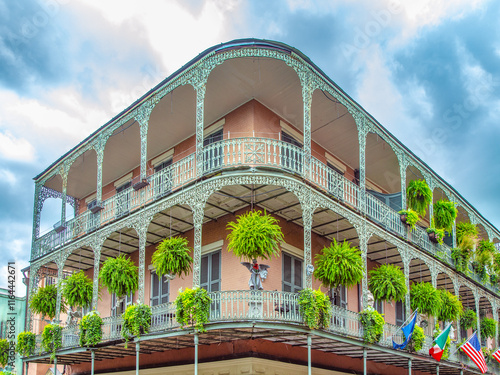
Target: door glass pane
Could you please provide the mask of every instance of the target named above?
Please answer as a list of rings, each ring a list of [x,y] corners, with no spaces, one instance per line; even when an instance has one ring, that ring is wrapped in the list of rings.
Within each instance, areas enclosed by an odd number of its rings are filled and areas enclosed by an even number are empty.
[[[219,280],[220,276],[220,271],[219,267],[220,261],[220,252],[215,252],[217,253],[212,254],[212,264],[211,277],[211,281]]]
[[[300,288],[302,287],[302,263],[300,260],[296,259],[294,259],[294,284]]]
[[[152,296],[154,297],[158,297],[159,295],[159,284],[158,277],[156,273],[157,272],[153,272],[151,276],[152,278]]]
[[[292,279],[292,275],[291,264],[292,260],[291,257],[285,254],[283,254],[283,263],[284,261],[283,270],[283,279],[286,283],[287,282],[291,283]]]
[[[201,269],[200,276],[201,284],[206,284],[208,281],[208,265],[209,259],[208,261],[208,256],[204,256],[201,260]]]

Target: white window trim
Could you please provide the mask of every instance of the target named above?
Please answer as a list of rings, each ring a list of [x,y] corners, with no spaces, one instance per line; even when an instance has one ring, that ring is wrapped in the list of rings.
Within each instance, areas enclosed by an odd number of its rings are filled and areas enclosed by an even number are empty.
[[[215,132],[220,130],[225,124],[225,118],[222,118],[222,119],[209,126],[204,129],[204,133],[203,136],[206,137]]]
[[[289,254],[294,256],[299,259],[303,261],[304,259],[304,251],[301,249],[291,245],[287,243],[282,242],[281,245],[281,250]]]
[[[346,172],[346,165],[344,164],[338,159],[328,153],[325,152],[325,157],[327,160],[327,162],[334,166],[336,168],[344,173]]]
[[[202,255],[210,253],[216,250],[222,249],[222,248],[224,241],[225,240],[221,240],[202,246],[201,251],[201,253]]]
[[[96,200],[96,193],[94,193],[89,196],[90,197],[85,198],[85,204],[88,204],[93,201]]]
[[[151,160],[151,165],[154,167],[158,166],[160,164],[169,159],[173,156],[175,148],[173,148],[168,151],[158,156]]]
[[[130,172],[114,182],[114,187],[117,188],[132,180],[133,172]]]
[[[301,143],[303,143],[303,135],[297,130],[283,121],[281,119],[280,121],[280,125],[281,129],[290,135],[294,138]]]

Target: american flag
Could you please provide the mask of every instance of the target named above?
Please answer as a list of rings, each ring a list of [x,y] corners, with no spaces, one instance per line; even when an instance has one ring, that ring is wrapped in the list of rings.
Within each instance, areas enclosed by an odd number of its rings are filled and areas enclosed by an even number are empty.
[[[500,362],[500,349],[498,349],[493,353],[493,357],[499,362]]]
[[[475,333],[460,347],[478,367],[480,371],[484,374],[488,369],[476,333]]]

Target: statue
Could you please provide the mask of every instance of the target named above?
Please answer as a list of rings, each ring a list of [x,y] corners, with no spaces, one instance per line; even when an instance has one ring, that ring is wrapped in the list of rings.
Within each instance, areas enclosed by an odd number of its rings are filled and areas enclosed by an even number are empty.
[[[258,264],[256,259],[252,259],[252,263],[246,262],[241,262],[241,264],[245,266],[251,272],[251,276],[249,282],[250,290],[263,290],[262,279],[266,279],[268,271],[266,270],[271,267],[269,265]]]
[[[366,296],[366,305],[368,305],[364,308],[372,308],[373,310],[374,302],[374,297],[372,293],[368,290]]]

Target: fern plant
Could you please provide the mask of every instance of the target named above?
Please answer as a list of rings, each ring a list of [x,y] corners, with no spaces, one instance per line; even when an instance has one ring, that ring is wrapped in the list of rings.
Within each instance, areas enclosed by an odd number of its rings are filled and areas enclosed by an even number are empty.
[[[0,364],[3,368],[4,367],[6,366],[8,362],[9,350],[9,341],[6,339],[0,339]]]
[[[34,313],[39,314],[43,317],[48,317],[51,321],[56,315],[57,289],[56,285],[48,285],[38,289],[36,293],[32,297],[30,301],[30,308]],[[65,312],[66,308],[63,300],[61,300],[60,312]]]
[[[424,217],[427,209],[432,200],[432,192],[425,180],[419,180],[413,180],[409,182],[407,190],[407,199],[408,207],[415,211],[420,216]]]
[[[201,332],[206,332],[204,325],[209,322],[209,318],[211,299],[206,290],[202,288],[194,288],[192,289],[186,288],[186,290],[180,292],[175,301],[176,307],[176,321],[181,324],[181,328],[188,325],[193,325],[194,328]]]
[[[493,339],[495,336],[497,323],[494,319],[485,317],[481,320],[480,325],[481,338],[484,339],[489,338]]]
[[[445,322],[448,321],[453,321],[457,319],[461,316],[463,312],[463,308],[462,303],[457,296],[444,289],[439,290],[441,302],[441,307],[437,316],[438,320]]]
[[[432,316],[437,316],[441,307],[441,302],[440,293],[429,283],[425,282],[421,282],[412,284],[410,291],[410,306],[412,310],[416,310],[418,307],[419,313]]]
[[[56,324],[49,324],[44,327],[42,334],[42,339],[41,346],[42,350],[46,351],[51,353],[50,358],[53,361],[56,355],[56,351],[62,347],[62,327]]]
[[[411,230],[415,229],[416,223],[418,222],[419,218],[418,214],[413,210],[410,208],[406,210],[402,210],[397,213],[401,215],[401,221],[407,225],[410,229]]]
[[[85,347],[93,347],[100,343],[102,339],[102,329],[103,321],[98,312],[96,311],[91,311],[83,317],[79,324],[79,342],[80,346]]]
[[[444,229],[439,229],[435,228],[434,221],[431,217],[431,220],[430,227],[426,230],[429,236],[429,238],[432,242],[441,244],[442,246],[445,233]]]
[[[140,337],[141,333],[142,334],[148,333],[151,325],[151,320],[152,314],[151,307],[140,303],[128,306],[122,316],[123,320],[121,335],[128,342],[132,336]]]
[[[377,311],[371,307],[369,307],[359,313],[359,318],[361,323],[363,327],[363,338],[366,343],[375,343],[379,342],[382,335],[385,322],[383,316]]]
[[[78,272],[74,273],[65,279],[62,283],[62,294],[68,306],[72,308],[77,307],[88,307],[92,303],[93,289],[93,283],[91,279],[85,275],[83,271]]]
[[[406,280],[404,274],[400,268],[391,264],[384,264],[370,271],[369,288],[373,295],[375,300],[389,301],[402,301],[407,293]]]
[[[258,258],[268,259],[273,256],[277,257],[280,253],[280,243],[284,240],[284,236],[276,218],[264,211],[257,210],[247,212],[238,216],[236,222],[228,222],[227,229],[231,231],[227,237],[228,241],[228,251],[233,251],[236,256],[251,261]]]
[[[353,286],[359,283],[363,276],[364,266],[360,250],[356,247],[351,247],[350,243],[346,241],[339,243],[334,239],[329,247],[322,248],[322,254],[316,254],[316,269],[314,273],[315,278],[319,280],[326,286],[332,288],[337,288],[340,284],[348,287]]]
[[[191,265],[193,261],[192,257],[189,255],[192,250],[188,245],[188,239],[179,236],[164,239],[157,247],[157,249],[153,254],[152,259],[152,263],[155,268],[158,275],[160,277],[166,274],[181,276],[183,274],[187,276],[191,271]]]
[[[299,310],[303,318],[305,324],[311,329],[328,328],[330,324],[330,320],[332,315],[329,297],[324,294],[320,289],[316,290],[307,288],[300,291],[298,300]]]
[[[460,222],[456,224],[456,233],[457,243],[460,243],[466,237],[468,237],[474,240],[476,239],[478,235],[478,231],[476,225],[469,222]]]
[[[99,278],[102,284],[107,287],[110,293],[115,293],[117,297],[119,297],[133,293],[138,289],[138,268],[130,258],[128,260],[123,254],[115,258],[108,258],[104,263],[102,268],[99,273]]]
[[[17,337],[17,341],[16,350],[21,356],[30,356],[35,353],[36,341],[36,336],[34,333],[27,331],[19,333]]]
[[[423,347],[423,345],[425,341],[425,336],[423,328],[420,327],[415,325],[413,333],[410,340],[408,344],[408,348],[410,352],[419,352]]]
[[[445,200],[439,200],[433,204],[433,210],[434,212],[433,217],[436,229],[443,229],[449,232],[451,232],[458,212],[454,204],[456,203]]]
[[[460,327],[463,329],[475,328],[477,324],[477,315],[475,311],[471,309],[466,309],[468,310],[463,311],[460,318]]]

